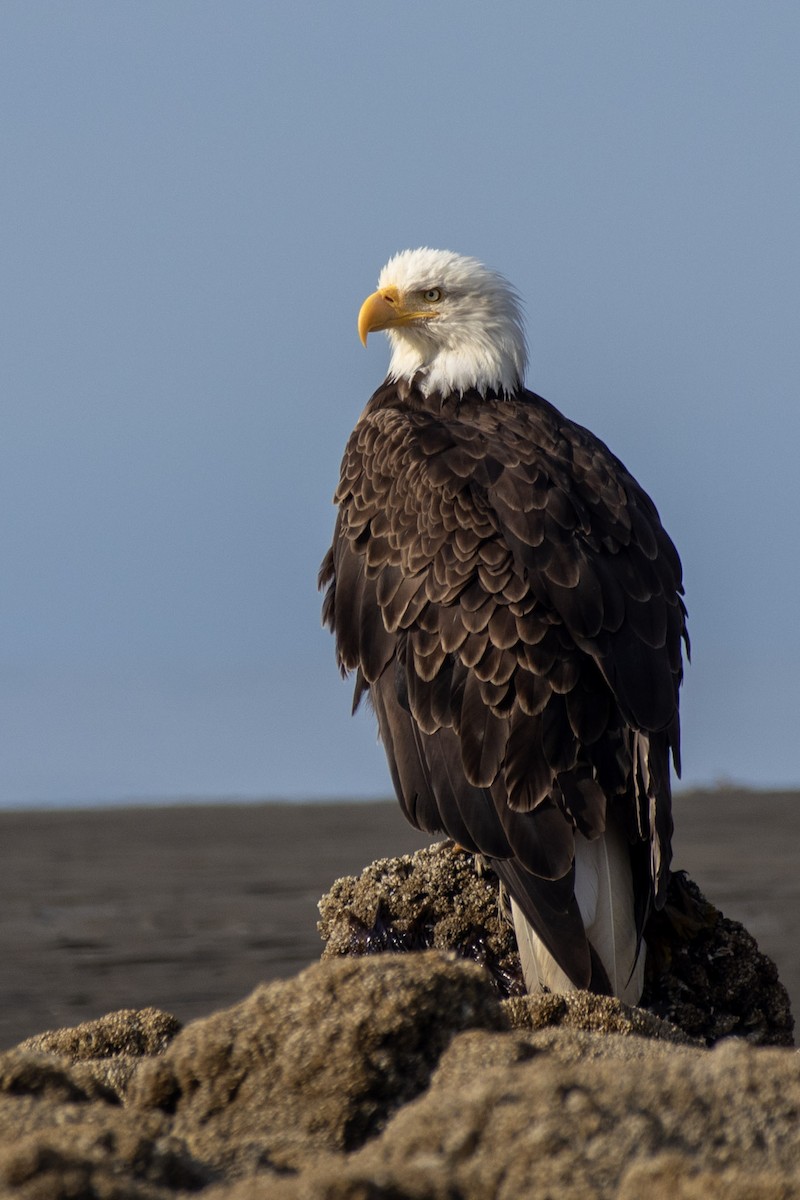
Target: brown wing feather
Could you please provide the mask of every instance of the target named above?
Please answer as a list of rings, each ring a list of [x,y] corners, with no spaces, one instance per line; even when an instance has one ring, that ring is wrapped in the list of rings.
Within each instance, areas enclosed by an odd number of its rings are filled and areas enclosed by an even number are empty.
[[[358,669],[358,696],[369,687],[398,795],[408,818],[425,830],[444,830],[463,844],[507,863],[502,872],[520,904],[540,923],[539,934],[574,981],[585,986],[593,974],[576,904],[569,901],[574,828],[593,838],[605,828],[606,806],[611,804],[635,845],[648,846],[650,885],[636,897],[641,927],[652,896],[661,905],[668,873],[671,831],[669,753],[679,765],[678,691],[682,674],[681,639],[687,644],[679,559],[648,496],[601,441],[528,391],[508,397],[423,397],[413,386],[386,383],[372,398],[348,443],[336,496],[339,512],[333,546],[320,573],[326,623],[334,630],[341,669]]]

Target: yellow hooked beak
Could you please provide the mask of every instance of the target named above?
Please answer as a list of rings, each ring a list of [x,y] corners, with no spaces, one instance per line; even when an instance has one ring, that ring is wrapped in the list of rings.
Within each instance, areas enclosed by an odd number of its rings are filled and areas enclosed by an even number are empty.
[[[362,305],[358,317],[358,333],[363,345],[367,346],[367,338],[369,333],[400,326],[422,319],[428,319],[438,314],[432,311],[422,311],[405,306],[399,290],[393,286],[380,289],[369,296]]]

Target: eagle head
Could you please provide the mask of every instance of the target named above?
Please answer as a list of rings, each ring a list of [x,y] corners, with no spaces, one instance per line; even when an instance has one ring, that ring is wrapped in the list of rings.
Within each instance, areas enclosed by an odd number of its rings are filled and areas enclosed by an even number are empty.
[[[481,393],[512,394],[521,386],[526,366],[526,345],[519,296],[504,278],[475,259],[445,251],[422,248],[397,253],[381,271],[377,290],[364,301],[358,317],[358,332],[365,346],[369,332],[385,330],[392,348],[389,379],[414,381],[426,395],[436,392],[445,396],[474,389]]]

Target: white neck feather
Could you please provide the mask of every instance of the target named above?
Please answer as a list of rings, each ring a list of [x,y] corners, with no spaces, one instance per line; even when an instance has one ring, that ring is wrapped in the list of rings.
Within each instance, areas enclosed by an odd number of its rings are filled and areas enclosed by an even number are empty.
[[[473,388],[483,395],[492,392],[511,394],[519,388],[526,370],[524,340],[500,336],[489,328],[476,323],[468,338],[464,336],[463,328],[459,328],[459,335],[442,344],[440,338],[433,339],[422,329],[391,329],[386,331],[392,348],[389,376],[394,381],[414,379],[425,396],[437,391],[445,396],[454,393],[462,393]]]

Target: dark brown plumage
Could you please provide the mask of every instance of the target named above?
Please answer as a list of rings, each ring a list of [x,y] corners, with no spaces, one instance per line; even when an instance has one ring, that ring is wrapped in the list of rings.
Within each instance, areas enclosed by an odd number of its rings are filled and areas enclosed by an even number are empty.
[[[610,991],[605,971],[587,940],[573,892],[575,831],[594,840],[613,818],[630,843],[638,935],[652,901],[660,908],[667,884],[672,831],[669,756],[679,763],[678,691],[682,675],[681,641],[686,637],[680,561],[651,500],[606,445],[532,392],[424,394],[415,381],[386,382],[369,401],[347,445],[335,500],[339,509],[333,542],[320,570],[325,622],[334,633],[341,670],[356,672],[354,707],[368,693],[376,714],[397,795],[408,819],[422,830],[446,833],[467,849],[487,855],[551,955],[576,985]]]

